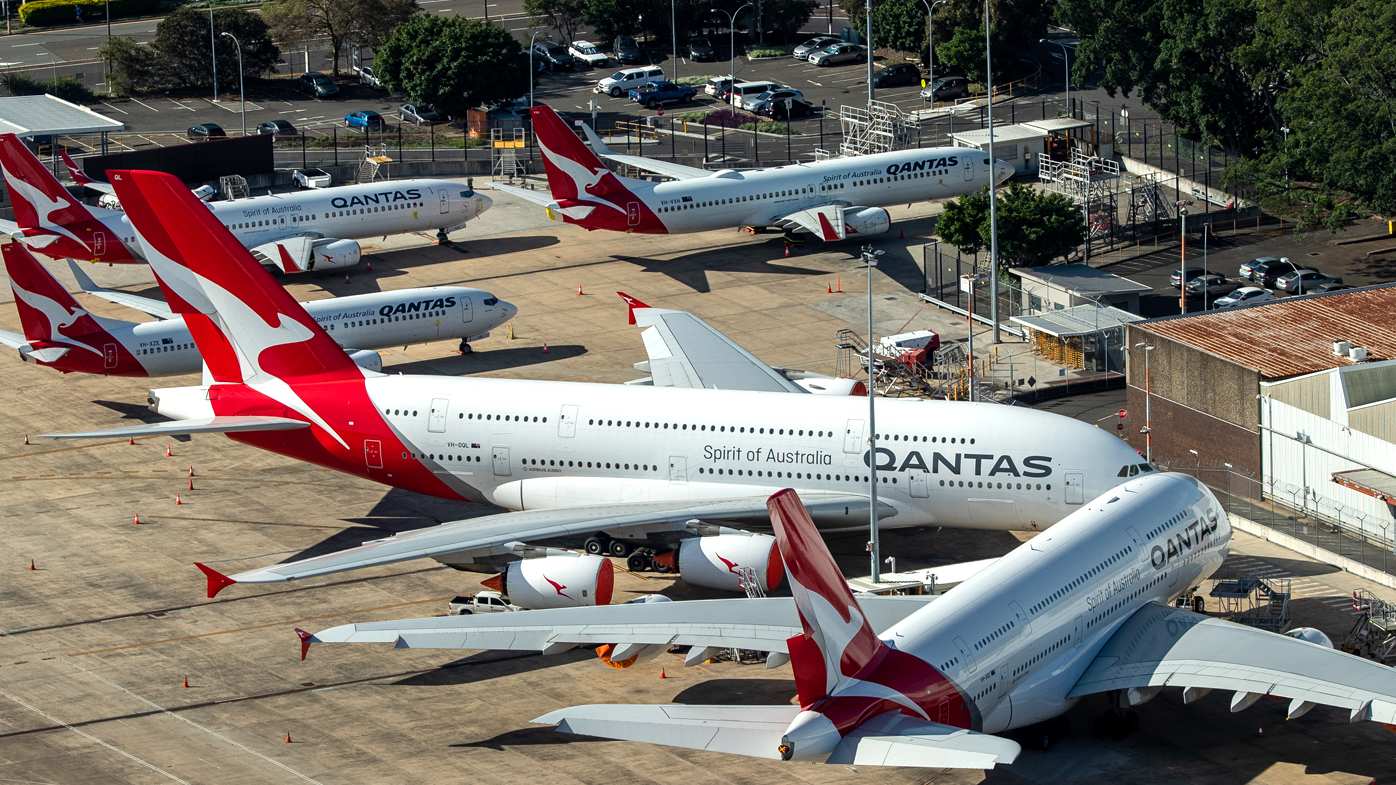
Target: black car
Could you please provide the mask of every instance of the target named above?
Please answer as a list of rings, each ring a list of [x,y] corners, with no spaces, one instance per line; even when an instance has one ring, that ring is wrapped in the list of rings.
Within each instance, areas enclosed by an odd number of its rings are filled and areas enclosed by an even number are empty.
[[[274,120],[259,124],[256,129],[256,134],[294,135],[296,131],[295,127],[289,122],[284,120]]]
[[[689,51],[689,59],[696,61],[714,61],[716,57],[714,48],[710,41],[707,37],[695,37],[690,40],[688,47]]]
[[[550,42],[536,42],[533,47],[533,55],[536,62],[542,61],[545,69],[550,71],[574,68],[575,59],[565,48],[558,44]]]
[[[212,123],[204,123],[188,128],[187,135],[189,139],[196,141],[219,137],[226,137],[226,133],[219,125]]]
[[[1291,272],[1304,268],[1300,265],[1290,261],[1286,258],[1273,261],[1267,261],[1252,267],[1251,280],[1267,289],[1274,288],[1279,277]]]
[[[1170,283],[1173,288],[1180,289],[1189,281],[1203,275],[1205,271],[1203,268],[1198,267],[1196,268],[1187,268],[1180,271],[1175,269],[1170,276]]]
[[[791,118],[805,117],[814,114],[815,110],[811,103],[800,99],[790,99],[790,107],[788,112],[784,100],[771,102],[762,108],[761,113],[776,120],[785,120]]]
[[[643,59],[642,51],[632,36],[620,36],[615,39],[614,48],[617,59],[623,64],[640,64]]]
[[[922,77],[920,71],[916,66],[906,63],[897,63],[884,68],[874,75],[872,80],[874,87],[885,88],[899,86],[912,86],[919,85]]]

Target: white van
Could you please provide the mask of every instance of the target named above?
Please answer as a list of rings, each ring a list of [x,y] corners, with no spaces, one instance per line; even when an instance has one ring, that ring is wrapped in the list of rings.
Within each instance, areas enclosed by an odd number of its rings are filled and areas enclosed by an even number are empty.
[[[609,77],[599,80],[593,92],[608,94],[613,97],[619,97],[627,94],[632,89],[643,85],[651,81],[665,81],[665,75],[662,68],[654,67],[621,69]]]
[[[752,82],[742,82],[734,85],[729,96],[729,102],[733,105],[740,108],[745,98],[753,98],[767,91],[774,91],[780,89],[780,84],[768,81],[756,81]]]

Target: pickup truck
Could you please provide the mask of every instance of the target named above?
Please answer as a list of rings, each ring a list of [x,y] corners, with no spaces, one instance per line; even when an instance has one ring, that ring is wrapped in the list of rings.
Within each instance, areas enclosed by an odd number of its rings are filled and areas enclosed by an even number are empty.
[[[469,615],[483,613],[491,613],[520,611],[524,609],[509,602],[507,597],[496,591],[485,590],[471,595],[458,596],[448,603],[448,615]]]
[[[653,110],[662,104],[678,102],[685,103],[691,102],[696,94],[695,88],[670,82],[650,82],[640,88],[630,90],[629,95],[631,100]]]
[[[302,170],[296,170],[293,174],[293,178],[295,182],[299,187],[307,189],[318,188],[328,188],[331,184],[331,175],[323,170],[319,169],[304,169]]]

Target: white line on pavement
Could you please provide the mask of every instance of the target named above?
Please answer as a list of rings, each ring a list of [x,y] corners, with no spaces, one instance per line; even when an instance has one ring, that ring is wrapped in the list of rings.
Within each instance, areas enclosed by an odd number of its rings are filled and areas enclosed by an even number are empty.
[[[131,100],[136,103],[154,112],[160,111],[154,107],[144,103],[136,99],[132,98]]]
[[[113,110],[119,112],[123,114],[130,114],[104,101],[102,101],[103,104]]]

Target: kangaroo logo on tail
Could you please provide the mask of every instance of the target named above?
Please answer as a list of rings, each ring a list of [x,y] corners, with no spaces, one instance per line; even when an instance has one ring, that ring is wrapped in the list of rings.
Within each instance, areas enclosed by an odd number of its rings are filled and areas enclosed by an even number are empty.
[[[645,233],[667,233],[667,229],[650,207],[635,192],[635,188],[650,187],[645,181],[621,178],[612,173],[596,154],[573,133],[551,107],[540,105],[531,110],[535,130],[543,156],[550,191],[559,211],[567,221],[591,229],[604,229]]]
[[[25,337],[29,341],[47,342],[81,349],[100,355],[102,351],[89,345],[78,338],[95,334],[105,336],[105,331],[39,263],[25,247],[17,243],[9,243],[3,246],[3,256]]]
[[[15,237],[47,257],[118,263],[137,263],[119,240],[117,234],[98,220],[86,206],[75,200],[14,134],[0,134],[0,170],[10,191],[16,222],[20,228]]]

